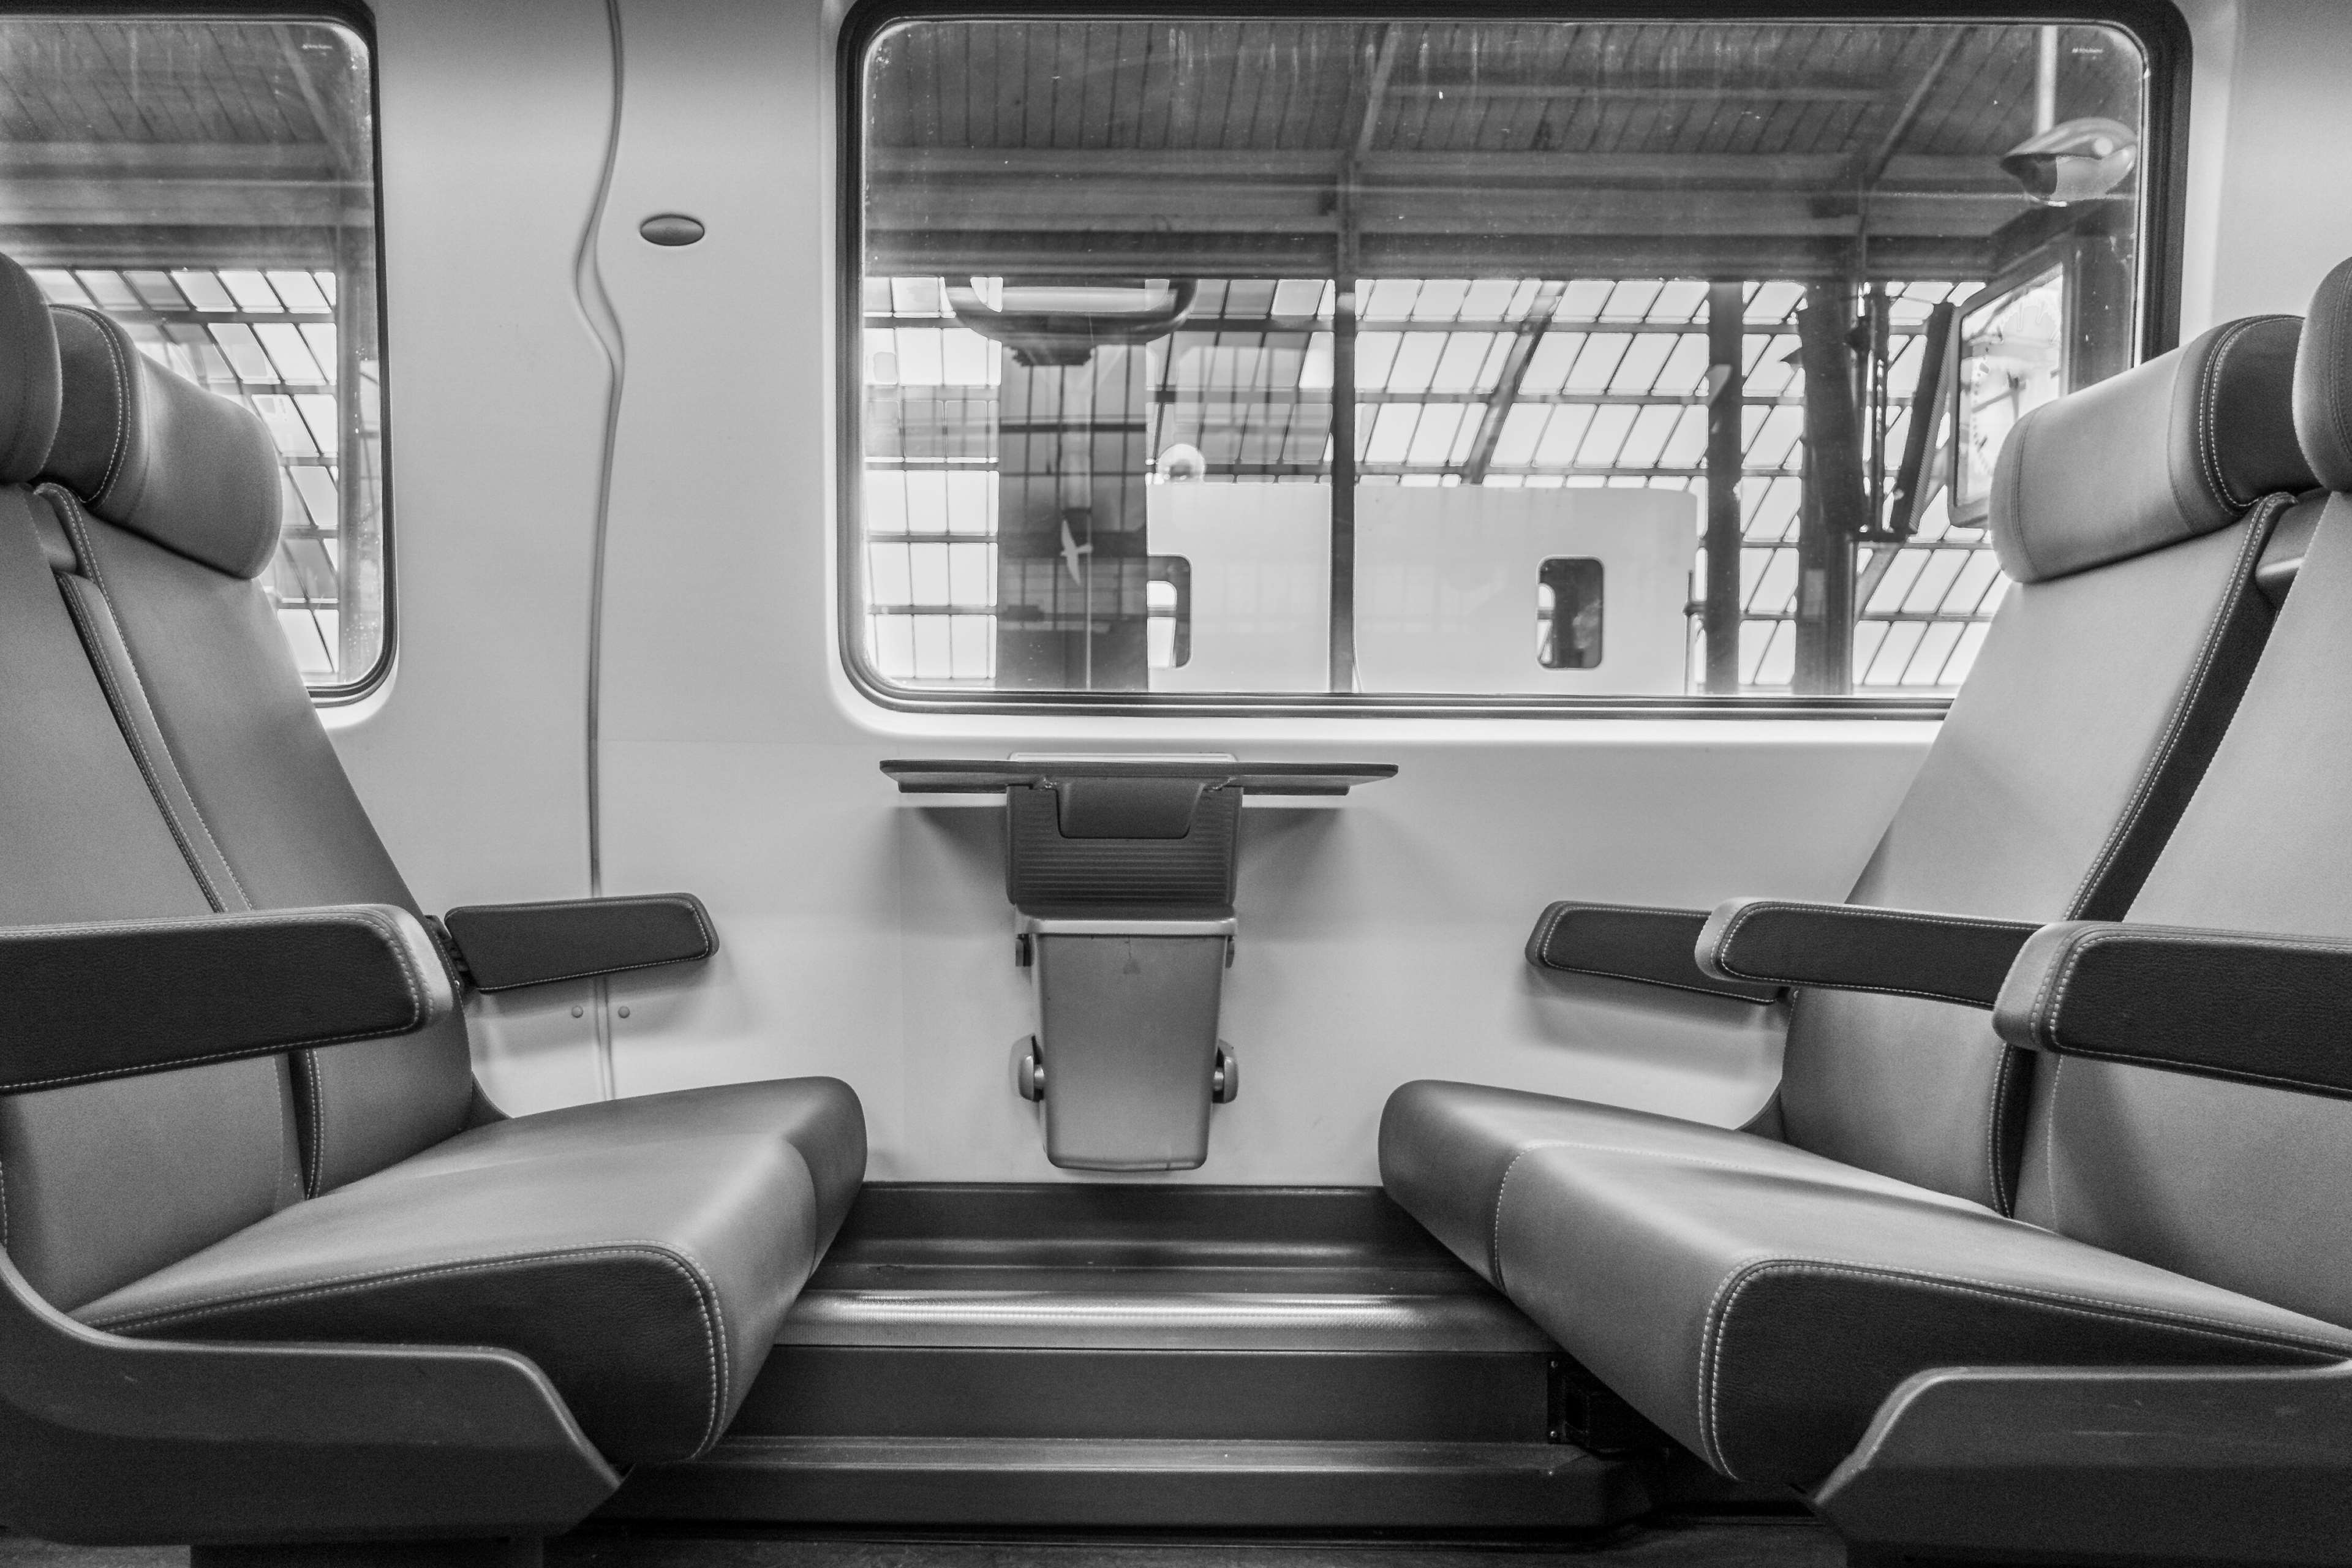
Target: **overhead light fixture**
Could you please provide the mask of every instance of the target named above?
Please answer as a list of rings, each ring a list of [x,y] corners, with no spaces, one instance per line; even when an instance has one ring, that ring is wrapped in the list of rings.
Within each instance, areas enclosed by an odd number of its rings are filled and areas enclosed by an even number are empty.
[[[2031,201],[2042,205],[2057,207],[2105,195],[2130,176],[2137,165],[2137,140],[2132,130],[2112,119],[2087,117],[2060,122],[2028,138],[1999,160],[2000,167],[2018,183]]]

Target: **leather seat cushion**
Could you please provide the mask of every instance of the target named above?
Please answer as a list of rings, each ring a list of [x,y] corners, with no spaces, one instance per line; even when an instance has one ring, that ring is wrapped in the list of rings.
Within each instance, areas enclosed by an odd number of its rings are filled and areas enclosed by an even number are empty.
[[[1399,1087],[1384,1107],[1378,1142],[1382,1184],[1391,1198],[1490,1283],[1503,1284],[1497,1256],[1496,1203],[1520,1159],[1531,1150],[1565,1142],[1595,1147],[1654,1152],[1767,1165],[1792,1151],[1772,1140],[1711,1125],[1626,1109],[1507,1089],[1441,1080],[1417,1080]],[[1855,1182],[1882,1182],[1891,1189],[1909,1191],[1904,1184],[1839,1165]]]
[[[724,1429],[767,1352],[782,1319],[854,1196],[866,1147],[855,1093],[835,1079],[810,1079],[729,1086],[590,1105],[483,1125],[319,1198],[300,1203],[86,1306],[75,1315],[93,1327],[152,1338],[486,1344],[521,1352],[548,1373],[593,1443],[616,1465],[681,1458],[705,1450]]]
[[[1959,1365],[2317,1365],[2352,1355],[2352,1331],[2010,1220],[1969,1201],[1879,1178],[1790,1147],[1754,1160],[1562,1142],[1530,1148],[1517,1159],[1494,1226],[1509,1297],[1600,1378],[1719,1469],[1740,1479],[1811,1486],[1853,1450],[1887,1394],[1914,1373]]]

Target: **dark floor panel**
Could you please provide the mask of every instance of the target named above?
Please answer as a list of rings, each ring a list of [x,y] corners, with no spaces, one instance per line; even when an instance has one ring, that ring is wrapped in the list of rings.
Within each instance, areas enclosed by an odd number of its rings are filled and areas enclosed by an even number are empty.
[[[1370,1354],[1123,1351],[1080,1352],[784,1345],[771,1354],[730,1429],[730,1436],[891,1436],[962,1438],[1394,1441],[1547,1444],[1549,1420],[1549,1360],[1545,1354]]]
[[[1296,1189],[1115,1184],[930,1184],[868,1182],[811,1283],[813,1289],[923,1288],[943,1271],[970,1268],[979,1276],[969,1288],[1000,1288],[998,1270],[1125,1271],[1138,1276],[1138,1289],[1169,1289],[1171,1279],[1277,1268],[1318,1269],[1339,1289],[1425,1273],[1447,1283],[1439,1288],[1480,1289],[1444,1247],[1376,1188]],[[1222,1281],[1192,1289],[1235,1289]]]
[[[578,1536],[550,1549],[549,1568],[1844,1568],[1843,1549],[1826,1530],[1806,1521],[1644,1528],[1573,1544],[1277,1543],[1194,1542],[863,1539],[793,1541]]]
[[[1558,1544],[1297,1543],[1270,1542],[907,1539],[878,1533],[846,1539],[762,1539],[734,1536],[581,1533],[549,1544],[548,1568],[1843,1568],[1843,1551],[1827,1531],[1807,1521],[1671,1526],[1619,1531],[1590,1542]],[[184,1548],[71,1548],[0,1532],[0,1568],[187,1568]]]

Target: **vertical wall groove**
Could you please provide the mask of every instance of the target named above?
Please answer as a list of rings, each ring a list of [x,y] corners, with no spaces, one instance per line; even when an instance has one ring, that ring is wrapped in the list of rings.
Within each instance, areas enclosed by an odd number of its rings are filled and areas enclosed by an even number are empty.
[[[578,309],[608,363],[608,391],[593,524],[587,626],[584,741],[588,882],[591,897],[603,895],[601,790],[601,716],[605,563],[616,437],[625,372],[625,342],[601,275],[596,253],[617,159],[624,92],[623,21],[619,0],[605,0],[612,58],[612,97],[606,144],[597,190],[575,259],[574,288]],[[612,1100],[615,1094],[607,984],[602,978],[593,983],[598,1083],[602,1099]]]

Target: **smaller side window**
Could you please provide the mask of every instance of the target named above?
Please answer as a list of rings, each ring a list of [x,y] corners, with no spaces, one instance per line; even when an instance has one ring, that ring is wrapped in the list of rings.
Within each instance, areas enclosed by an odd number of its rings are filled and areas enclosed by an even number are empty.
[[[1602,563],[1591,558],[1553,557],[1543,562],[1538,573],[1538,661],[1543,668],[1557,669],[1591,669],[1599,667],[1602,659],[1604,576]]]
[[[1182,668],[1190,662],[1192,632],[1190,560],[1181,555],[1153,555],[1147,558],[1148,668],[1157,669]]]

